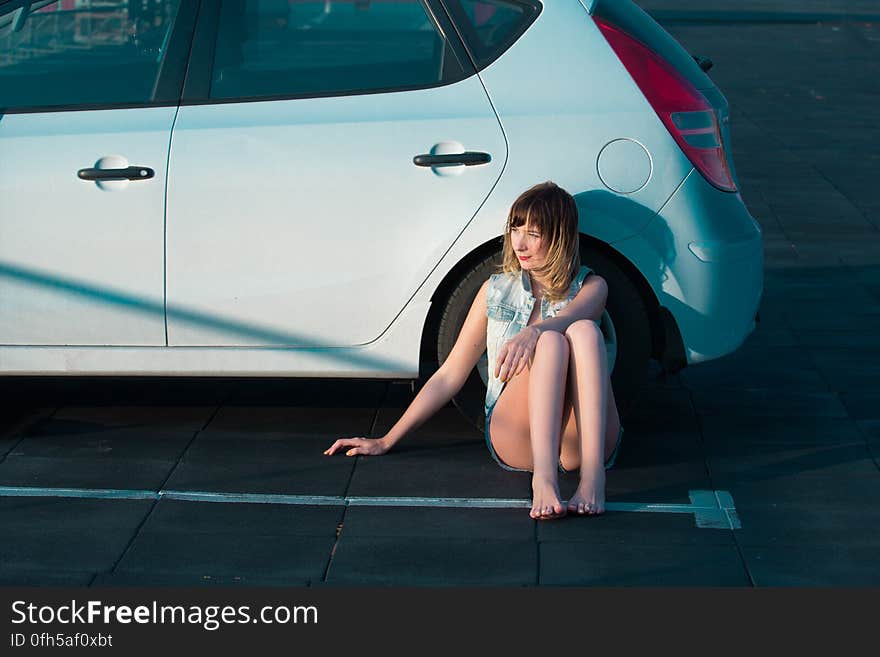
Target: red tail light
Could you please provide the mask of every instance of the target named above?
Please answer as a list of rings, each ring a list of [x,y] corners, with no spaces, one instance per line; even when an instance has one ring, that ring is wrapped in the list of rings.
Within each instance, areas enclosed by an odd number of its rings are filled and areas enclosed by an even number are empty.
[[[664,60],[638,40],[601,18],[594,17],[595,22],[604,36],[674,139],[691,162],[711,184],[724,191],[735,192],[736,188],[727,159],[717,114],[711,105],[699,91]]]

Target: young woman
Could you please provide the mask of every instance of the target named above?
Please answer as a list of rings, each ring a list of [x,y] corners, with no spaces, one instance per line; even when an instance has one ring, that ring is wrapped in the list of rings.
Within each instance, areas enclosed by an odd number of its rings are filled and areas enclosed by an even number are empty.
[[[588,516],[605,512],[605,469],[612,467],[623,433],[610,382],[605,344],[599,325],[607,296],[607,285],[602,278],[581,265],[578,246],[578,213],[574,198],[550,181],[531,187],[512,204],[505,229],[501,272],[491,275],[477,293],[454,346],[445,362],[429,379],[395,425],[382,438],[339,438],[324,453],[329,456],[347,447],[346,456],[384,454],[406,434],[422,424],[458,392],[483,353],[487,353],[490,376],[486,400],[486,440],[491,456],[506,470],[531,471],[533,496],[530,516],[537,519],[558,518],[570,512]],[[579,469],[579,486],[567,504],[560,498],[557,472]]]

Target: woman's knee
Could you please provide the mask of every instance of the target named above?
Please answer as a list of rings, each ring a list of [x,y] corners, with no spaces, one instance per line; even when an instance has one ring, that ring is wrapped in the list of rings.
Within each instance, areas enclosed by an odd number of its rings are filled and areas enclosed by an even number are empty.
[[[565,331],[564,336],[571,346],[580,343],[587,343],[593,345],[604,346],[604,337],[598,324],[592,320],[586,319],[581,319],[571,323]]]
[[[562,334],[556,331],[550,330],[541,332],[538,338],[536,349],[536,353],[550,353],[562,355],[567,358],[570,350],[570,344],[568,339]]]

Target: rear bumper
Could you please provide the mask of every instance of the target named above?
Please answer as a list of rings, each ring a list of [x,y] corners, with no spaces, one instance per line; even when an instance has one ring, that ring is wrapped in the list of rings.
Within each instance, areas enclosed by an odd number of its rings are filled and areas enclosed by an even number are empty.
[[[692,171],[675,193],[643,231],[636,237],[613,244],[625,255],[637,264],[653,289],[659,304],[660,359],[668,369],[674,370],[686,365],[718,358],[736,350],[755,328],[758,309],[763,291],[763,239],[760,227],[749,213],[739,194],[723,193],[708,184],[698,172]]]

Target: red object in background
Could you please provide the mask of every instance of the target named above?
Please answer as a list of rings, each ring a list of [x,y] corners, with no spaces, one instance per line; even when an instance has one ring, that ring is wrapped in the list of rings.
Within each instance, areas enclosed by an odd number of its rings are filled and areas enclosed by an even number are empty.
[[[476,2],[474,8],[474,16],[475,26],[479,27],[489,21],[497,11],[497,6],[490,5],[486,3]]]

